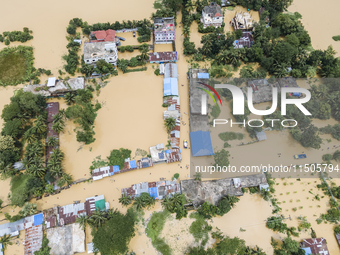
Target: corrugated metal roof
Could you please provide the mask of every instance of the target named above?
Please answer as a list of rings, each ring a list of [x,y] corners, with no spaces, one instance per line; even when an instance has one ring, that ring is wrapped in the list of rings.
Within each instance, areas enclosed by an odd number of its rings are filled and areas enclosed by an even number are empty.
[[[178,79],[176,78],[164,78],[163,81],[163,95],[166,96],[178,96]]]

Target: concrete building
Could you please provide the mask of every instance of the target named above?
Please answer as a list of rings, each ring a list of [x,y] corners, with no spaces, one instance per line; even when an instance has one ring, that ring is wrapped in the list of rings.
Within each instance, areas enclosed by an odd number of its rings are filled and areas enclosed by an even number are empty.
[[[202,11],[202,15],[201,22],[203,23],[203,27],[205,28],[211,26],[217,27],[221,27],[223,22],[223,13],[220,6],[214,2],[213,2],[208,5],[210,6],[205,6],[203,10]]]
[[[105,41],[103,42],[85,43],[83,52],[84,56],[84,62],[87,64],[95,64],[98,60],[102,59],[106,61],[108,63],[114,64],[115,65],[118,59],[118,53],[116,45],[117,44],[113,41]]]
[[[259,79],[255,80],[248,80],[247,83],[248,87],[242,87],[242,89],[247,99],[249,100],[248,95],[248,88],[250,87],[252,90],[252,101],[255,105],[256,104],[264,102],[268,102],[272,101],[272,93],[273,87],[271,84],[270,85],[266,79]]]
[[[254,41],[252,33],[248,31],[243,31],[242,37],[240,39],[236,40],[235,40],[233,44],[235,49],[238,48],[243,48],[245,47],[250,48],[254,43]]]
[[[170,43],[175,40],[175,24],[174,17],[165,17],[163,18],[155,18],[154,21],[154,27],[155,25],[154,32],[155,44]]]
[[[235,31],[238,30],[251,31],[253,28],[253,20],[251,16],[248,12],[242,12],[244,13],[239,12],[241,13],[236,13],[235,17],[230,21],[230,22],[233,27]]]

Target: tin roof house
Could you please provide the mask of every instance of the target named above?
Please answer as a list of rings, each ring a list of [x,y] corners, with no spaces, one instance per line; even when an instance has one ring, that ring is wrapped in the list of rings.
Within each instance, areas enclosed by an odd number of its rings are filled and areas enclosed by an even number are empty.
[[[155,25],[154,32],[155,44],[170,43],[175,40],[175,24],[174,17],[165,17],[163,18],[155,18],[154,21],[154,27]]]
[[[220,6],[214,2],[213,2],[208,5],[210,6],[205,6],[203,10],[202,11],[202,15],[201,22],[203,23],[203,27],[205,28],[211,26],[217,27],[221,27],[223,22],[223,13]]]
[[[245,47],[250,48],[254,43],[254,41],[252,33],[249,31],[243,31],[241,39],[235,40],[233,44],[235,49],[238,48],[243,48]]]
[[[162,64],[163,63],[177,62],[178,58],[177,52],[175,51],[171,52],[157,52],[149,53],[149,62],[152,63]]]

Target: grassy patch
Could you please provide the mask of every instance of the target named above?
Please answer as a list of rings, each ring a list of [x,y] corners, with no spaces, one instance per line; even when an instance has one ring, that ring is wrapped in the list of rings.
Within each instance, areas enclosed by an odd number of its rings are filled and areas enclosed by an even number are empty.
[[[28,81],[33,70],[33,47],[17,46],[19,47],[12,47],[4,48],[0,53],[0,85],[3,86],[12,85],[16,85]]]
[[[219,133],[219,138],[224,141],[237,140],[235,139],[239,140],[242,140],[244,137],[245,136],[241,133],[229,132]]]
[[[340,35],[336,35],[338,36],[334,36],[331,38],[335,41],[340,41]]]
[[[20,207],[23,206],[26,201],[28,197],[27,198],[26,183],[30,177],[31,176],[22,174],[20,175],[19,175],[12,177],[11,182],[11,202],[12,204],[20,206]]]
[[[196,242],[199,242],[201,239],[201,245],[204,246],[205,246],[209,238],[208,234],[212,229],[212,227],[208,225],[208,224],[203,216],[202,216],[197,213],[191,213],[189,218],[193,218],[197,220],[193,222],[189,228],[189,232],[194,236]]]
[[[211,114],[213,118],[217,118],[219,115],[221,111],[220,107],[218,105],[214,105],[212,108]]]
[[[169,245],[167,244],[163,238],[160,238],[160,235],[163,229],[165,223],[170,214],[167,210],[165,210],[161,212],[155,212],[153,213],[145,231],[146,231],[147,236],[151,239],[153,247],[162,254],[165,255],[170,255],[171,253],[171,249]]]

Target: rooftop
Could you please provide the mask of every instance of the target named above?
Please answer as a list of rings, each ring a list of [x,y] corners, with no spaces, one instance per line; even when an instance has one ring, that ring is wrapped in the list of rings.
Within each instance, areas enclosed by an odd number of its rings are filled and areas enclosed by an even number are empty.
[[[266,184],[267,180],[265,174],[258,174],[256,175],[243,176],[238,178],[231,178],[215,180],[207,181],[197,181],[193,179],[185,180],[181,181],[181,192],[185,195],[188,200],[192,200],[194,205],[198,206],[202,204],[206,201],[208,201],[216,206],[220,200],[222,198],[228,195],[237,196],[243,195],[242,188],[259,186],[261,184]],[[234,184],[238,183],[238,185]]]
[[[112,41],[116,41],[119,39],[115,40],[115,30],[109,29],[105,31],[105,30],[94,31],[90,33],[89,38],[90,38],[90,42],[101,42],[106,41],[104,42]]]
[[[154,21],[155,28],[155,32],[164,32],[175,31],[175,24],[173,16],[168,18],[155,18]]]
[[[210,6],[205,6],[203,10],[204,13],[209,14],[213,17],[219,17],[223,16],[223,13],[220,6],[217,4],[213,2],[208,5]]]
[[[171,52],[157,52],[149,53],[149,61],[155,61],[162,62],[162,61],[166,62],[173,61],[177,61],[178,59],[176,50]]]
[[[331,253],[329,253],[326,241],[324,238],[311,238],[309,239],[304,239],[303,242],[300,243],[300,247],[303,248],[307,248],[309,247],[313,255],[317,255],[320,254],[324,255],[328,255]]]

